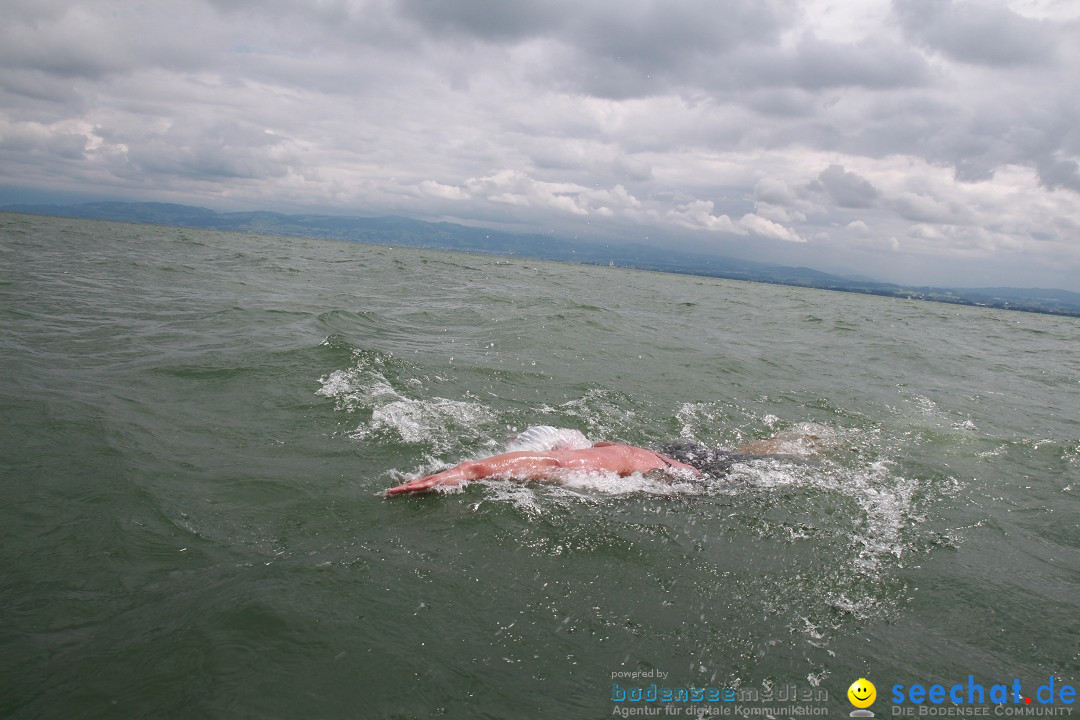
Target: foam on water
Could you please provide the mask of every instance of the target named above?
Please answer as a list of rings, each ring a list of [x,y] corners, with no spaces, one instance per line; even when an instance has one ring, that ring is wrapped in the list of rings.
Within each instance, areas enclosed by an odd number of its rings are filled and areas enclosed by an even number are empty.
[[[483,496],[473,504],[473,510],[491,504],[508,504],[528,518],[565,514],[572,504],[607,505],[632,499],[688,499],[701,509],[687,508],[689,522],[699,513],[709,514],[734,502],[744,516],[756,517],[750,528],[764,539],[786,543],[828,544],[836,554],[835,575],[806,576],[804,590],[818,599],[806,606],[790,597],[773,608],[788,615],[789,628],[811,645],[826,649],[846,616],[866,620],[892,612],[900,598],[885,589],[918,546],[921,526],[927,521],[918,505],[919,483],[898,473],[894,462],[884,455],[868,462],[847,463],[830,453],[852,442],[875,443],[860,435],[809,422],[793,424],[780,448],[786,454],[735,465],[728,477],[704,480],[689,476],[672,480],[637,474],[624,477],[611,473],[569,473],[561,477],[558,484],[524,483],[499,478],[482,481]],[[807,521],[778,522],[764,519],[763,509],[778,506],[785,512],[800,513],[806,500],[849,511],[816,516]],[[784,589],[763,577],[760,592],[784,595]]]
[[[554,414],[571,422],[576,421],[585,425],[589,435],[595,438],[616,438],[622,436],[637,425],[636,413],[633,409],[625,407],[624,399],[605,389],[593,387],[586,390],[581,397],[564,402],[555,407],[543,405],[536,409],[540,412]]]
[[[430,400],[421,400],[410,398],[402,398],[374,408],[370,423],[366,426],[359,426],[352,437],[360,439],[384,430],[396,431],[403,441],[410,443],[432,442],[437,445],[448,436],[448,429],[451,425],[472,426],[490,420],[493,414],[483,406],[475,403],[438,398]]]
[[[914,500],[917,485],[915,481],[892,474],[890,460],[880,460],[865,468],[846,468],[834,463],[826,462],[810,465],[797,464],[780,459],[763,459],[733,468],[732,485],[718,487],[718,492],[745,492],[748,487],[757,490],[808,489],[853,500],[861,510],[861,516],[852,518],[852,545],[855,551],[852,570],[864,574],[876,573],[886,559],[900,560],[908,547],[902,531],[910,523],[917,523],[924,519],[915,511]]]
[[[721,408],[712,403],[684,403],[676,413],[676,419],[681,423],[680,438],[700,443],[704,428],[718,428],[725,419]]]
[[[578,430],[569,428],[559,428],[551,426],[533,426],[517,435],[505,448],[505,452],[563,450],[585,449],[592,446],[593,442]]]
[[[884,457],[861,467],[845,467],[828,456],[829,451],[843,444],[843,434],[820,423],[806,422],[791,424],[791,430],[775,434],[779,456],[734,465],[728,478],[702,480],[693,476],[666,478],[635,473],[628,476],[598,472],[564,472],[556,483],[520,482],[512,477],[481,480],[489,502],[505,502],[539,515],[550,509],[544,498],[579,498],[643,496],[728,496],[804,489],[852,500],[862,513],[850,519],[853,573],[875,574],[886,559],[900,561],[907,548],[903,528],[922,519],[914,508],[917,483],[892,472],[892,462]],[[403,399],[380,374],[361,364],[346,371],[338,371],[324,379],[321,394],[335,397],[346,407],[374,405],[371,421],[357,429],[353,436],[363,437],[382,428],[393,428],[406,442],[432,441],[450,425],[492,419],[492,414],[481,406],[437,398],[427,401]],[[575,429],[538,426],[523,431],[506,446],[505,451],[567,449],[591,446],[591,441]],[[445,469],[451,464],[430,460],[413,473],[393,472],[395,479],[409,479]],[[438,489],[443,492],[460,493],[469,483]],[[792,530],[791,540],[806,539],[806,534]]]
[[[614,473],[593,473],[576,472],[566,474],[560,483],[565,487],[576,491],[613,496],[644,495],[666,496],[685,495],[701,495],[704,491],[704,484],[689,473],[682,474],[670,478],[636,473],[625,476],[620,476]]]
[[[851,571],[860,575],[871,576],[877,574],[886,562],[901,562],[906,551],[910,550],[910,540],[905,536],[904,529],[925,520],[915,507],[916,481],[894,474],[891,460],[881,459],[865,467],[848,468],[826,458],[816,462],[805,462],[791,458],[778,457],[757,460],[733,466],[731,474],[727,478],[702,480],[689,475],[672,480],[637,474],[621,477],[613,473],[568,473],[560,478],[561,487],[580,495],[620,497],[637,495],[650,496],[737,496],[763,492],[776,493],[799,489],[830,495],[853,501],[861,512],[850,519]],[[531,505],[538,513],[543,512],[542,496],[549,493],[551,487],[543,484],[516,486],[511,495],[503,496],[517,501],[528,490]],[[812,451],[800,446],[788,454],[809,457]],[[507,483],[493,480],[484,484],[501,492]],[[807,539],[807,533],[792,532],[790,540]],[[820,433],[825,429],[819,425],[804,424]],[[835,431],[825,434],[835,439]]]
[[[680,533],[707,523],[738,535],[748,531],[773,544],[802,546],[811,556],[832,558],[827,569],[806,572],[794,580],[768,574],[747,577],[747,591],[780,619],[790,634],[832,656],[832,642],[849,620],[870,621],[893,615],[904,599],[896,574],[918,553],[926,519],[919,507],[920,483],[898,473],[894,462],[884,457],[864,465],[847,466],[828,456],[774,457],[736,465],[729,476],[719,479],[678,478],[673,481],[638,474],[622,477],[612,473],[568,473],[557,483],[518,482],[511,479],[489,479],[475,483],[479,488],[454,487],[451,492],[468,492],[472,511],[499,505],[511,508],[531,525],[537,523],[537,538],[546,537],[542,529],[549,522],[563,523],[584,505],[602,526],[619,527],[622,504],[679,500],[677,505],[660,504],[678,518],[668,531]],[[803,513],[807,502],[816,507],[833,508],[841,512]],[[545,544],[540,551],[555,552]]]
[[[771,542],[805,545],[834,558],[836,574],[810,575],[800,581],[811,584],[793,595],[782,580],[754,579],[775,612],[784,613],[789,630],[812,646],[826,649],[845,616],[868,620],[896,606],[900,596],[885,590],[918,542],[920,525],[926,522],[917,505],[919,482],[902,476],[876,430],[835,427],[817,422],[795,422],[719,400],[684,404],[673,414],[684,438],[714,443],[720,427],[731,445],[768,436],[779,455],[734,465],[728,477],[704,480],[691,476],[670,478],[638,474],[621,477],[613,473],[565,472],[554,482],[523,481],[507,476],[436,489],[441,493],[463,496],[473,511],[496,507],[510,508],[528,523],[564,522],[584,504],[610,520],[617,516],[603,510],[627,502],[674,499],[691,502],[683,511],[690,526],[721,510],[734,521],[721,521],[737,534],[748,530]],[[338,410],[364,418],[349,435],[356,439],[393,439],[431,446],[418,454],[413,465],[388,471],[393,485],[442,470],[464,460],[501,451],[588,448],[593,440],[577,429],[547,425],[530,427],[506,440],[504,433],[517,416],[498,414],[479,402],[438,397],[431,390],[440,378],[424,376],[392,356],[356,349],[351,366],[321,377],[318,394],[334,399]],[[632,400],[595,387],[555,407],[542,404],[531,411],[533,418],[546,416],[583,427],[597,439],[620,440],[637,426]],[[839,511],[799,519],[807,503]],[[803,591],[813,594],[815,601],[800,601]],[[769,517],[777,512],[793,519]]]
[[[379,354],[354,349],[353,356],[355,363],[352,367],[335,371],[319,379],[320,387],[316,394],[335,400],[337,409],[347,413],[370,413],[369,417],[348,434],[351,438],[360,439],[394,436],[407,443],[430,443],[437,451],[444,452],[455,445],[458,437],[464,432],[472,432],[484,426],[494,418],[494,413],[482,403],[441,397],[419,398],[407,394],[405,386],[398,390],[387,376],[389,359]],[[407,386],[409,393],[424,390],[423,383],[418,377],[401,379],[398,385]]]

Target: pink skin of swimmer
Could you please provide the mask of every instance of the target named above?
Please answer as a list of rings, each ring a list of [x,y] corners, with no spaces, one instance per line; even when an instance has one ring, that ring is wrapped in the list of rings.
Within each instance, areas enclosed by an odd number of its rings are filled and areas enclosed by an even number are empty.
[[[473,480],[500,477],[521,481],[540,480],[556,480],[565,472],[614,473],[622,477],[637,473],[643,474],[655,470],[675,470],[687,472],[696,477],[702,473],[694,467],[643,448],[607,442],[599,442],[586,449],[510,452],[475,461],[467,461],[445,471],[413,480],[385,491],[385,498],[405,494],[430,492],[441,486],[454,486]]]

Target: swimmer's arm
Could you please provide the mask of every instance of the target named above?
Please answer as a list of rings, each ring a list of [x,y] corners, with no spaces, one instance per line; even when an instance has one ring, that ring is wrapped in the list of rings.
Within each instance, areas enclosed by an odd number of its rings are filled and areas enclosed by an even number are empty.
[[[474,463],[462,463],[462,464],[445,471],[409,481],[403,484],[386,490],[383,497],[389,497],[402,494],[413,493],[430,492],[438,485],[455,486],[463,482],[479,478],[473,467]]]
[[[465,482],[491,477],[503,477],[516,480],[532,480],[550,477],[552,469],[559,467],[558,459],[542,453],[519,453],[503,454],[482,460],[465,462],[448,470],[411,481],[386,490],[384,496],[389,497],[401,494],[431,492],[438,486],[455,486]]]

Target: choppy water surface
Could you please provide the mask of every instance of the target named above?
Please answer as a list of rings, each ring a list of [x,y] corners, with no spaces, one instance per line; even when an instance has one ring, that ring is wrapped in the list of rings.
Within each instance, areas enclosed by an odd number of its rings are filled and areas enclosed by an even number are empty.
[[[663,274],[347,244],[0,214],[0,558],[0,715],[7,717],[609,717],[613,672],[661,670],[671,685],[823,688],[832,715],[847,714],[846,688],[859,676],[874,679],[883,698],[892,684],[966,679],[1076,682],[1080,667],[1080,359],[1077,320]],[[758,461],[738,468],[726,482],[662,484],[641,478],[576,477],[567,486],[476,483],[459,492],[384,501],[380,491],[412,476],[500,450],[519,430],[542,424],[576,428],[590,437],[657,447],[680,436],[729,447],[781,431],[811,430],[826,440],[819,455]]]

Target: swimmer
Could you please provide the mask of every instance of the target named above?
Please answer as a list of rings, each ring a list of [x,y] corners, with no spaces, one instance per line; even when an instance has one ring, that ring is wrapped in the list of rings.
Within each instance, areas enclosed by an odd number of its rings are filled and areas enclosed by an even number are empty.
[[[465,462],[447,470],[410,481],[385,491],[384,497],[430,492],[441,486],[450,487],[478,479],[497,478],[524,481],[559,481],[566,472],[613,473],[621,477],[636,474],[662,473],[670,477],[723,477],[733,464],[763,457],[793,453],[793,447],[812,448],[817,436],[786,433],[746,444],[735,451],[715,449],[695,443],[685,442],[665,446],[660,453],[634,446],[610,442],[598,442],[586,447],[512,451],[479,460]]]

